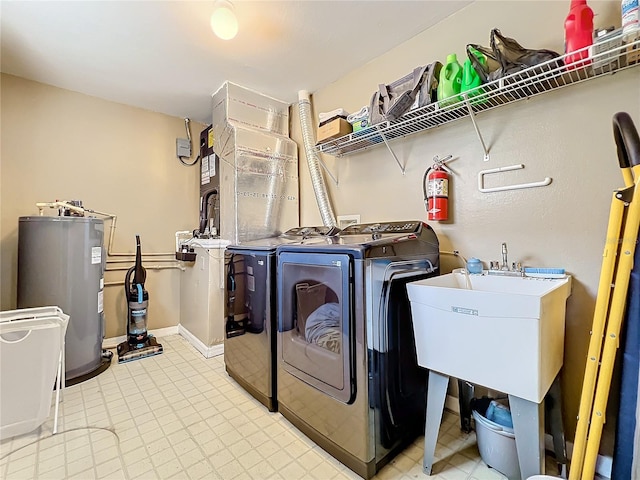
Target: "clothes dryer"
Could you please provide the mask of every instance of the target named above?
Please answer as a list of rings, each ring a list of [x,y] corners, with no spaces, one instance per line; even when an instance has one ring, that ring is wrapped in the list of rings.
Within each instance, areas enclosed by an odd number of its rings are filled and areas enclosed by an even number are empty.
[[[334,237],[309,239],[297,244],[280,245],[277,249],[277,294],[278,316],[277,351],[277,394],[279,411],[312,440],[358,474],[368,479],[423,431],[426,396],[426,371],[417,366],[410,307],[406,291],[406,283],[439,274],[439,247],[437,238],[430,226],[418,221],[352,225]]]
[[[277,411],[275,363],[275,333],[276,311],[275,307],[276,275],[275,252],[279,245],[300,243],[310,238],[326,237],[336,234],[339,230],[334,227],[300,227],[291,229],[280,236],[247,242],[237,245],[228,246],[225,253],[225,305],[224,354],[225,368],[230,376],[271,411]]]

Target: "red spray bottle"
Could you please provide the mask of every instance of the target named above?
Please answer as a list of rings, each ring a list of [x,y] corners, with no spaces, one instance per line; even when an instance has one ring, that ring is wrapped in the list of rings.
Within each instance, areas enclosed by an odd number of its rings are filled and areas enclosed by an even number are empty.
[[[590,63],[590,61],[576,63],[589,57],[589,50],[585,48],[593,44],[593,11],[587,4],[586,0],[571,0],[571,4],[569,13],[565,21],[565,54],[571,54],[567,56],[565,62],[569,68],[581,67]],[[577,52],[572,55],[571,52]],[[584,50],[577,51],[584,48]]]

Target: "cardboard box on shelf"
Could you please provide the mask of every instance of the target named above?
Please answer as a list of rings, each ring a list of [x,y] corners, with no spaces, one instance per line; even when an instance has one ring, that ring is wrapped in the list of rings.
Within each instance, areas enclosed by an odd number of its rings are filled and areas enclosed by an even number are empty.
[[[355,133],[364,129],[368,128],[368,120],[369,119],[366,118],[359,120],[351,124],[353,129],[354,134]]]
[[[344,118],[336,118],[328,122],[319,127],[317,133],[317,142],[320,143],[346,135],[352,132],[352,126]]]
[[[624,36],[624,41],[627,45],[626,50],[627,61],[627,65],[631,65],[640,62],[640,46],[636,44],[637,45],[630,45],[632,44],[640,39],[640,29]]]

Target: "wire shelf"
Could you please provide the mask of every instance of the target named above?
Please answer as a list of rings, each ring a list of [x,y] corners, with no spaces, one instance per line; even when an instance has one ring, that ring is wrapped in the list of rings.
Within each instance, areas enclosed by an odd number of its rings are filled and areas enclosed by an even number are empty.
[[[632,42],[618,45],[603,51],[598,51],[602,46],[597,44],[548,61],[503,77],[466,92],[463,96],[454,96],[410,111],[394,122],[382,122],[366,129],[316,145],[316,151],[338,157],[351,155],[387,142],[449,123],[465,117],[564,87],[640,65],[640,37]],[[588,52],[588,58],[564,65],[567,58],[583,51]]]

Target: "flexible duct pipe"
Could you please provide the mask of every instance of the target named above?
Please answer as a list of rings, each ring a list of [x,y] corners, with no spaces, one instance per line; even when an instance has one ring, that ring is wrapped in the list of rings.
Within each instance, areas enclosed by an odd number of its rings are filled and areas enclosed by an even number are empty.
[[[315,195],[321,216],[324,225],[337,227],[336,219],[329,200],[326,187],[322,173],[320,169],[320,162],[317,151],[316,153],[313,132],[310,97],[309,92],[302,90],[298,92],[299,98],[299,111],[303,141],[310,175]]]

